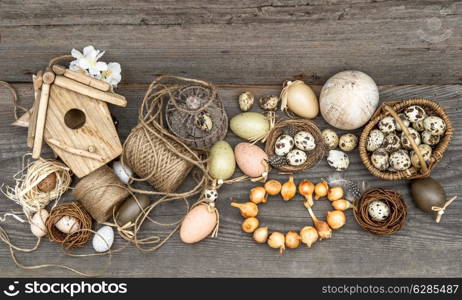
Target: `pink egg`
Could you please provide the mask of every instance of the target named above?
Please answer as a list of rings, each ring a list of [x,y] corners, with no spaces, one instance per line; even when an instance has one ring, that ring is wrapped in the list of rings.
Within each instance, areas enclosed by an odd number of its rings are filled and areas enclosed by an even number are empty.
[[[182,223],[180,231],[180,236],[181,240],[185,243],[194,243],[198,242],[202,240],[211,234],[215,227],[217,222],[217,217],[215,211],[209,211],[208,205],[204,204],[200,204],[191,210],[186,216]]]
[[[243,173],[251,177],[258,177],[262,175],[266,170],[264,161],[268,160],[268,156],[261,148],[255,145],[248,143],[245,142],[237,144],[234,150],[237,165]]]

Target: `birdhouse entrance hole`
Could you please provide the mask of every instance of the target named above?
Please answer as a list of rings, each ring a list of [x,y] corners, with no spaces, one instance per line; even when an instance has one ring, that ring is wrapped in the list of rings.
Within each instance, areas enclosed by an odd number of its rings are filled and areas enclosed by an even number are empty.
[[[66,126],[72,129],[78,129],[82,127],[85,123],[86,122],[86,118],[85,114],[82,110],[76,109],[71,109],[65,114],[64,119]]]

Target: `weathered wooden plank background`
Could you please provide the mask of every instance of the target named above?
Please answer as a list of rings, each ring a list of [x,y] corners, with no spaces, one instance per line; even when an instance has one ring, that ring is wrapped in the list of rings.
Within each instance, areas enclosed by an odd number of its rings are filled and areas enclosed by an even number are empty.
[[[81,48],[89,44],[108,50],[107,59],[122,62],[125,83],[117,90],[128,97],[128,108],[112,108],[121,125],[119,133],[123,140],[136,123],[137,107],[148,83],[156,74],[167,73],[190,76],[220,83],[220,91],[229,115],[237,113],[236,95],[245,90],[251,90],[258,96],[271,93],[279,93],[281,81],[292,78],[302,78],[311,83],[321,84],[334,72],[348,68],[361,69],[371,74],[380,85],[381,100],[426,97],[440,101],[452,118],[456,131],[453,142],[443,160],[432,175],[443,182],[449,196],[462,193],[462,137],[458,133],[462,128],[462,75],[461,71],[462,47],[462,1],[233,1],[131,1],[129,6],[115,0],[79,1],[16,1],[0,0],[0,80],[13,81],[25,106],[29,106],[32,98],[30,74],[43,67],[51,57],[67,53],[71,47]],[[334,234],[332,240],[320,242],[312,249],[300,248],[280,256],[268,247],[254,244],[249,236],[240,232],[241,216],[228,204],[232,200],[245,200],[252,183],[242,183],[221,188],[218,206],[221,216],[219,238],[206,240],[196,245],[183,245],[176,236],[157,252],[144,254],[131,247],[114,257],[106,276],[201,277],[241,276],[298,277],[329,276],[462,276],[460,257],[462,246],[462,202],[456,201],[444,217],[441,224],[436,225],[430,216],[416,209],[411,202],[406,181],[388,182],[372,177],[362,165],[356,150],[351,156],[352,163],[345,175],[357,180],[367,180],[371,186],[393,188],[403,193],[409,206],[408,223],[404,229],[390,237],[378,237],[363,231],[357,226],[349,211],[347,226]],[[0,89],[0,181],[12,185],[12,177],[20,168],[22,155],[28,151],[25,142],[26,129],[9,127],[13,119],[11,102],[5,89]],[[270,227],[280,231],[295,230],[310,222],[301,200],[298,196],[288,204],[274,198],[261,210],[261,220]],[[59,246],[44,241],[39,251],[32,254],[18,254],[20,261],[27,265],[51,262],[77,266],[94,272],[106,262],[105,258],[74,259],[63,255]],[[16,267],[10,259],[7,247],[0,244],[0,276],[73,276],[68,272],[56,269],[25,271]],[[34,244],[28,226],[9,220],[1,225],[10,232],[14,241],[25,246]],[[161,220],[176,220],[185,208],[178,202],[161,206],[153,215]],[[332,173],[324,160],[316,168],[297,175],[295,179],[308,178],[316,181]],[[18,207],[2,196],[0,200],[0,215]],[[146,224],[145,234],[166,233],[165,229]],[[316,210],[321,216],[329,207],[325,200],[316,204]],[[234,145],[239,141],[231,132],[226,138]],[[315,120],[322,129],[327,126],[321,117]],[[274,174],[270,177],[286,180],[286,176]],[[115,247],[124,245],[121,239],[117,239]]]

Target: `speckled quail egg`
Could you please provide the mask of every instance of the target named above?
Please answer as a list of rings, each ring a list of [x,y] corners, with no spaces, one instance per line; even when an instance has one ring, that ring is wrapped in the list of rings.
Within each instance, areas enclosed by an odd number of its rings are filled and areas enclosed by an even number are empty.
[[[419,132],[421,132],[425,130],[423,122],[425,120],[419,120],[421,121],[414,122],[412,123],[412,127]]]
[[[402,113],[398,114],[398,115],[403,123],[404,123],[405,126],[408,127],[410,126],[410,121],[406,119],[406,117],[404,113]],[[398,131],[402,131],[402,129],[399,123],[397,121],[396,126],[396,130]]]
[[[383,201],[379,200],[375,200],[368,204],[368,213],[372,220],[379,222],[385,220],[389,217],[390,213],[390,207]]]
[[[340,149],[347,152],[352,150],[355,149],[358,143],[358,139],[356,135],[349,133],[341,136],[339,140],[339,145]]]
[[[374,151],[381,147],[383,143],[385,136],[381,131],[377,129],[373,129],[369,134],[366,147],[367,151]]]
[[[389,156],[388,152],[384,149],[383,148],[379,148],[372,153],[371,157],[371,161],[374,167],[375,167],[380,170],[384,171],[388,169],[389,167]]]
[[[307,154],[303,151],[298,149],[293,149],[295,150],[291,150],[287,155],[287,159],[290,165],[294,166],[298,166],[301,165],[306,162],[307,158]]]
[[[411,163],[409,155],[408,155],[407,151],[401,149],[391,153],[389,158],[390,166],[394,169],[398,171],[406,170],[407,169],[411,166]]]
[[[427,165],[430,163],[432,153],[432,149],[429,145],[425,144],[422,144],[418,146],[418,147]],[[420,161],[415,151],[411,151],[411,162],[414,167],[418,169],[421,168]]]
[[[294,137],[295,146],[299,149],[304,151],[308,151],[312,150],[316,148],[316,143],[314,138],[312,134],[308,132],[304,131],[299,131]]]
[[[408,149],[409,150],[413,149],[411,143],[410,139],[408,138],[404,132],[402,132],[401,137],[401,143],[404,149]],[[419,132],[412,128],[408,128],[408,130],[413,139],[417,146],[421,144],[421,138]]]
[[[213,202],[214,201],[218,198],[218,194],[217,190],[213,189],[205,189],[204,194],[205,197],[207,201]]]
[[[392,133],[389,134],[385,136],[382,146],[386,149],[385,150],[389,152],[392,152],[397,150],[401,148],[401,143],[400,139],[396,134]]]
[[[436,116],[430,116],[425,118],[423,122],[425,130],[429,132],[433,135],[435,135],[439,136],[443,135],[446,129],[446,123],[440,117]]]
[[[404,113],[407,119],[411,122],[416,122],[424,119],[426,116],[425,110],[422,107],[414,105],[407,107],[404,111]]]
[[[294,142],[293,138],[289,135],[282,135],[277,138],[275,145],[275,154],[280,156],[284,156],[288,154],[293,148],[294,146]]]
[[[347,154],[341,151],[337,150],[330,150],[327,159],[327,161],[329,165],[330,166],[338,171],[344,171],[348,168],[349,164],[349,159]]]
[[[387,116],[380,121],[378,125],[379,129],[384,133],[390,133],[396,130],[396,125],[397,125],[396,121],[393,117],[389,116]]]
[[[322,136],[324,143],[329,149],[330,150],[336,149],[339,143],[339,138],[336,132],[331,129],[324,129],[322,132]]]
[[[440,136],[434,135],[427,131],[423,131],[421,134],[422,141],[423,143],[428,145],[433,146],[439,143],[440,139]]]

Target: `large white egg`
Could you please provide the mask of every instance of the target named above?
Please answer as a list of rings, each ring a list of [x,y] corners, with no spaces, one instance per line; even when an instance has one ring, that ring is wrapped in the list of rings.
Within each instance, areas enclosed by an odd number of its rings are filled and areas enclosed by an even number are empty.
[[[112,227],[106,225],[106,226],[101,227],[94,236],[93,239],[92,244],[95,251],[100,253],[108,251],[111,247],[114,241],[114,232],[112,228]]]
[[[371,77],[361,71],[351,70],[347,70],[336,74],[326,81],[321,91],[320,98],[320,108],[323,118],[331,125],[337,128],[345,130],[351,130],[356,129],[364,125],[371,117],[374,112],[377,108],[379,101],[379,93],[377,85]]]

